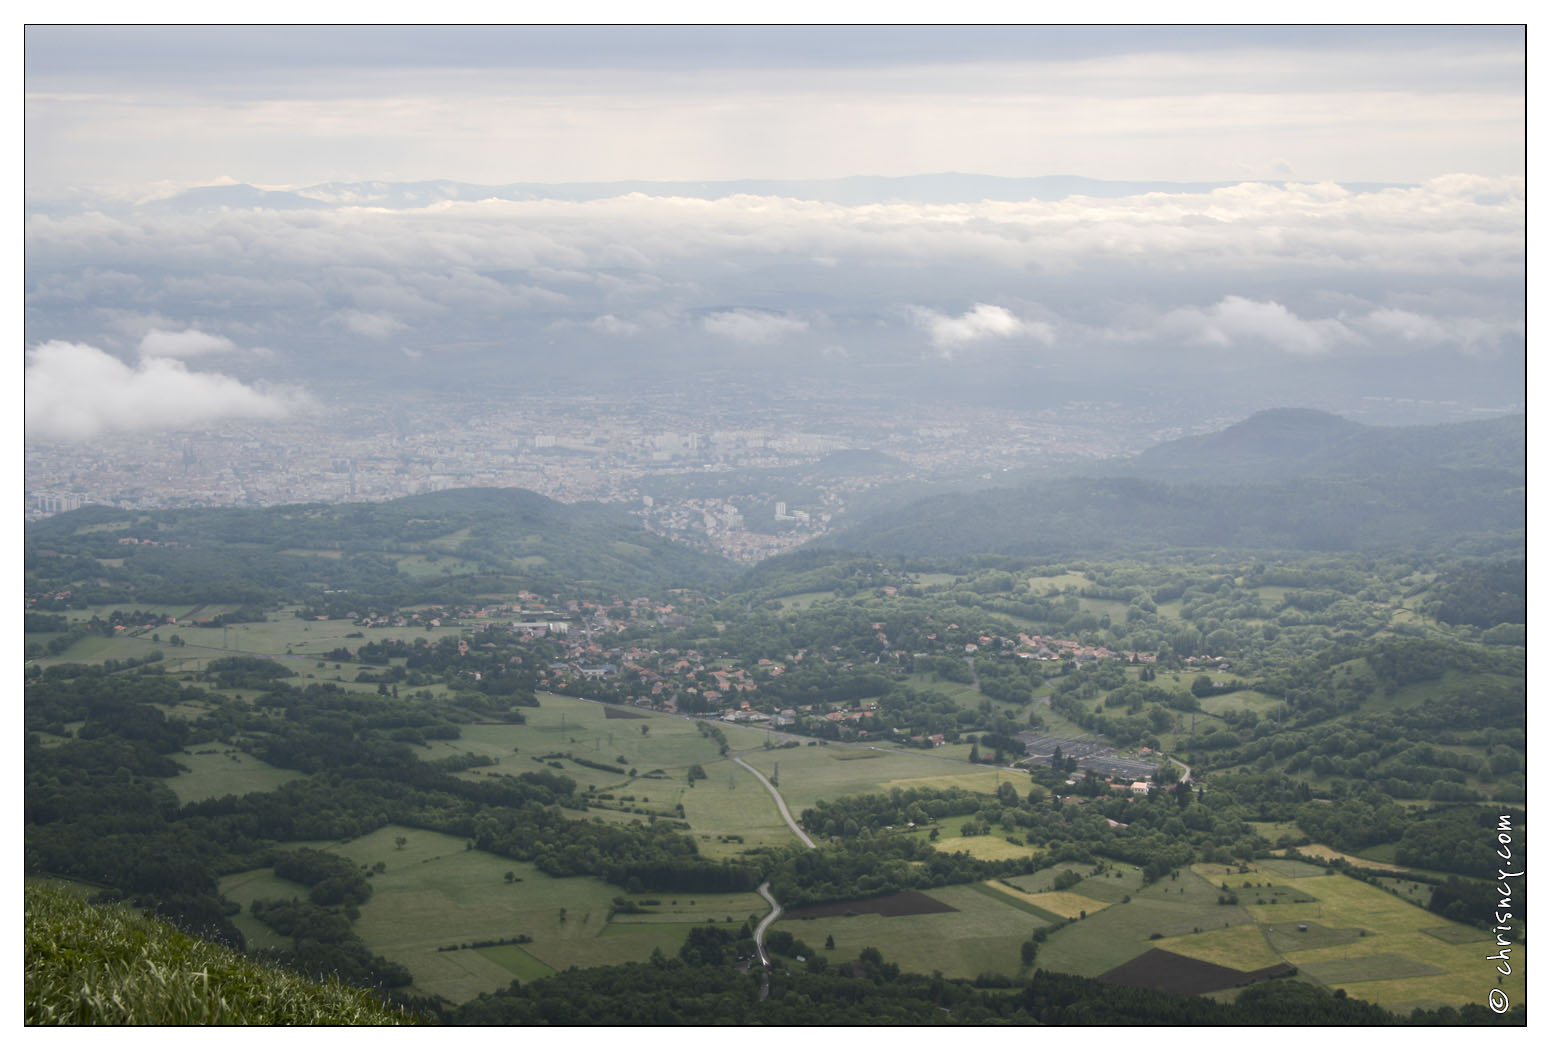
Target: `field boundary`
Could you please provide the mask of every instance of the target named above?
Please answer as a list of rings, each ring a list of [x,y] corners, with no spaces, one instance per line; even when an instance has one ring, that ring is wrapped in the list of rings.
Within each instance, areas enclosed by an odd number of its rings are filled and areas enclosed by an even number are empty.
[[[970,889],[1041,919],[1048,924],[1058,924],[1067,922],[1067,918],[1058,915],[1031,903],[1014,897],[984,883],[976,882],[965,885]]]

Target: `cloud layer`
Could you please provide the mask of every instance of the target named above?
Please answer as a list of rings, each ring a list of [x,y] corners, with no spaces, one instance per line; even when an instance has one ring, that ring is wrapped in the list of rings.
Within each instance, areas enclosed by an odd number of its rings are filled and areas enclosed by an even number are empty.
[[[594,200],[454,200],[405,209],[334,205],[297,212],[255,208],[181,211],[175,204],[129,211],[36,213],[27,218],[27,330],[33,341],[58,340],[163,362],[218,355],[232,381],[302,383],[333,374],[375,378],[388,360],[445,370],[449,354],[518,376],[564,347],[644,368],[687,368],[715,359],[769,369],[819,362],[882,363],[948,358],[984,363],[1037,350],[1043,363],[1110,361],[1149,369],[1178,358],[1322,362],[1430,354],[1472,359],[1511,378],[1523,366],[1524,186],[1521,179],[1459,175],[1415,186],[1357,192],[1332,184],[1242,184],[1207,192],[946,204],[895,201],[853,206],[752,194],[714,199],[629,194]],[[273,347],[268,359],[238,347]]]

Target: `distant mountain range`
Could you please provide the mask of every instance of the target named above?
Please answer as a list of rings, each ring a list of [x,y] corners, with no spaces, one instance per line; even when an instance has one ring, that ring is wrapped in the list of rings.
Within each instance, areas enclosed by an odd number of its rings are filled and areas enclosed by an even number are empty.
[[[1168,442],[1094,476],[1043,481],[1019,487],[933,497],[869,519],[817,542],[819,546],[883,555],[942,556],[989,554],[1029,557],[1109,557],[1170,550],[1211,549],[1263,552],[1445,550],[1476,554],[1522,551],[1525,521],[1525,421],[1522,415],[1455,425],[1397,428],[1368,427],[1326,413],[1273,409],[1214,434]]]
[[[1329,413],[1306,409],[1275,409],[1260,412],[1217,433],[1176,439],[1148,450],[1124,464],[1123,473],[1162,481],[1258,482],[1299,477],[1362,476],[1443,469],[1506,472],[1523,478],[1525,466],[1525,416],[1517,415],[1449,425],[1394,427],[1371,427]]]
[[[1019,178],[960,173],[937,173],[898,177],[856,176],[827,180],[626,181],[608,182],[474,184],[450,180],[333,182],[291,190],[266,190],[244,184],[199,187],[143,205],[149,211],[181,213],[255,209],[310,210],[355,205],[394,209],[422,208],[442,202],[496,199],[516,201],[555,200],[581,202],[635,194],[715,200],[737,195],[774,196],[849,205],[902,201],[929,204],[953,204],[992,201],[1059,200],[1075,196],[1114,198],[1150,193],[1204,193],[1235,184],[1230,182],[1107,181],[1066,174]],[[1356,193],[1377,190],[1402,184],[1354,183],[1342,185]]]

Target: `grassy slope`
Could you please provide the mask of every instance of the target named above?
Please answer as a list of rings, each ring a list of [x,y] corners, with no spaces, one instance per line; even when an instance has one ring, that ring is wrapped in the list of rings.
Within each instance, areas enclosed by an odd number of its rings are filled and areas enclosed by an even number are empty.
[[[58,886],[29,882],[25,888],[25,1020],[28,1025],[373,1025],[414,1024],[415,1018],[379,1004],[368,993],[337,984],[319,985],[270,967],[260,966],[234,952],[196,939],[125,908],[93,908]]]

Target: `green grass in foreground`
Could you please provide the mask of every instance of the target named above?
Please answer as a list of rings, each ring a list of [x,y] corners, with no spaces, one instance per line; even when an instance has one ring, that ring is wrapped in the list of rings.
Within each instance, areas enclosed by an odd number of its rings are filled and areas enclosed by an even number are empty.
[[[31,881],[25,887],[25,1022],[29,1025],[377,1025],[416,1024],[417,1018],[383,1005],[363,991],[336,984],[321,985],[251,961],[230,950],[196,939],[125,908],[99,908],[88,905],[61,888]]]

